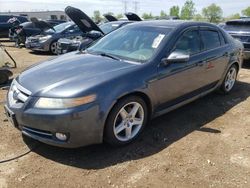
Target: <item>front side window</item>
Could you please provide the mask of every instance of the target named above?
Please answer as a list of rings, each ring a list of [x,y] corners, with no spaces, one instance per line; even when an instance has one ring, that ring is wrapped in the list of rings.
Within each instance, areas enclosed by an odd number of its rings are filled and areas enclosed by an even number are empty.
[[[216,48],[220,46],[221,46],[221,44],[219,34],[217,31],[209,30],[202,30],[201,32],[201,36],[203,44],[203,50],[208,50]]]
[[[145,62],[151,58],[157,50],[164,38],[169,34],[172,29],[168,28],[144,27],[137,27],[135,28],[126,27],[116,30],[105,36],[92,46],[86,50],[90,53],[100,54],[103,53],[112,55],[120,58],[121,59],[141,62]]]
[[[191,31],[186,31],[179,39],[176,44],[175,49],[175,51],[181,51],[186,53],[190,55],[192,55],[200,52],[200,38],[198,30],[189,30]]]
[[[64,33],[75,33],[80,32],[80,30],[78,26],[77,25],[73,25],[75,26],[70,27],[64,31],[66,32]]]

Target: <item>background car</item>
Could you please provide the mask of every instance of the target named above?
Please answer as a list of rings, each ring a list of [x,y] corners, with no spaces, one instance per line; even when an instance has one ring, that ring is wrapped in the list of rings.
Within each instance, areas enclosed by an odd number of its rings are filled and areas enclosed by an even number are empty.
[[[26,39],[26,38],[31,36],[40,34],[44,32],[46,30],[52,28],[57,25],[63,23],[65,23],[65,21],[59,20],[44,20],[46,21],[40,20],[35,20],[37,21],[25,22],[20,24],[20,29],[23,30],[23,34],[25,35],[25,41]],[[14,41],[15,37],[15,28],[9,30],[9,37],[11,41]],[[37,22],[44,22],[48,24],[41,24],[43,25],[37,24]]]
[[[225,93],[229,93],[233,88],[236,80],[237,74],[241,67],[243,45],[217,26],[206,23],[178,21],[146,21],[130,24],[103,37],[93,45],[83,52],[72,52],[44,62],[25,70],[14,80],[8,93],[7,102],[5,109],[9,119],[25,135],[48,144],[64,147],[77,147],[105,142],[115,145],[124,145],[136,140],[150,119],[175,109],[218,89]]]
[[[8,23],[8,20],[12,19],[10,18],[15,18],[21,23],[27,22],[29,20],[26,18],[21,16],[7,15],[0,15],[0,37],[5,38],[7,38],[9,33],[9,29],[13,26],[12,23]]]
[[[133,13],[130,12],[125,14],[128,20],[118,21],[112,16],[108,15],[104,15],[109,22],[101,24],[99,26],[95,24],[93,20],[86,15],[85,13],[80,10],[73,7],[68,7],[65,9],[65,13],[71,18],[71,20],[75,22],[83,32],[84,34],[80,36],[78,36],[73,39],[67,39],[63,38],[58,41],[57,46],[57,50],[58,54],[62,54],[65,53],[79,49],[83,50],[89,46],[92,42],[113,31],[135,21],[141,21],[141,18],[137,15]],[[83,22],[79,21],[83,19],[86,20],[90,23],[91,23],[92,27],[86,27]]]
[[[41,51],[50,52],[53,54],[57,54],[57,50],[56,45],[57,47],[57,41],[61,38],[73,38],[82,34],[82,32],[76,24],[72,22],[67,22],[54,26],[53,29],[49,29],[42,33],[42,34],[29,37],[27,39],[25,43],[26,48],[28,48],[34,51]]]
[[[244,46],[244,58],[246,59],[250,59],[250,18],[242,18],[244,19],[239,19],[228,21],[226,23],[218,25],[221,27],[226,31],[233,37],[238,40],[242,42]]]

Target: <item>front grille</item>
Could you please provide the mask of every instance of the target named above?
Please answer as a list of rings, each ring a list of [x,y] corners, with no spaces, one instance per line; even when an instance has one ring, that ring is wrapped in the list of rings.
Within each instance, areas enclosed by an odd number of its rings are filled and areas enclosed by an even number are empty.
[[[10,106],[13,106],[18,104],[21,105],[25,103],[28,99],[31,94],[31,92],[23,87],[15,80],[12,83],[12,84],[8,94],[8,99]]]

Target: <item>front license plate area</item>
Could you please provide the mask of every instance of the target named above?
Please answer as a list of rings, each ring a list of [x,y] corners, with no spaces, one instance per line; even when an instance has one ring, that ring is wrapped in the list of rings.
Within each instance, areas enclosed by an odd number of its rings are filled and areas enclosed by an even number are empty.
[[[4,105],[5,112],[8,119],[17,129],[18,127],[18,125],[15,114],[5,106]]]

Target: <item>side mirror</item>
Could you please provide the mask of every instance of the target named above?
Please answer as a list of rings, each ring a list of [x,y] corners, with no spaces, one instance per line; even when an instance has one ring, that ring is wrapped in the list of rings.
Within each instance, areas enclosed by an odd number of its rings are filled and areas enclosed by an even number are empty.
[[[170,63],[183,63],[187,62],[190,58],[190,55],[188,53],[181,51],[173,51],[167,58],[163,58],[162,60],[162,64],[165,65],[169,64]]]

